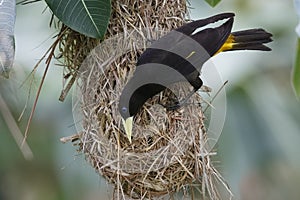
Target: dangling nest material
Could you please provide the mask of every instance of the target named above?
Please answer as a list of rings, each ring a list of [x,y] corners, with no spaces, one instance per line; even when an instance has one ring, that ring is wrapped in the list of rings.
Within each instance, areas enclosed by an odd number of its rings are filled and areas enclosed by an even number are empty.
[[[119,98],[123,88],[134,72],[137,58],[147,46],[149,41],[159,38],[166,32],[183,24],[186,16],[186,0],[169,0],[163,1],[149,0],[145,1],[137,0],[112,0],[113,11],[106,38],[100,47],[95,48],[79,68],[76,58],[80,58],[80,62],[87,54],[85,48],[90,49],[96,45],[97,41],[92,40],[86,43],[87,39],[82,36],[76,36],[77,40],[85,43],[72,42],[63,44],[62,52],[66,55],[70,64],[70,71],[80,75],[77,87],[77,99],[74,105],[82,114],[80,120],[83,131],[78,137],[80,149],[97,172],[115,186],[114,199],[154,199],[183,190],[185,195],[194,198],[192,191],[193,186],[200,191],[204,199],[207,195],[212,199],[221,199],[217,189],[216,183],[222,183],[231,195],[228,188],[220,175],[212,165],[210,156],[214,153],[210,153],[204,148],[207,141],[207,135],[203,120],[204,116],[201,106],[202,100],[199,94],[195,94],[190,100],[191,104],[174,111],[168,111],[158,104],[171,104],[173,92],[167,90],[149,99],[135,118],[132,143],[131,145],[125,135],[117,107]],[[191,89],[188,84],[176,84],[170,88],[180,98],[186,96]],[[66,38],[74,38],[71,30]]]
[[[65,85],[60,96],[59,100],[63,102],[65,98],[77,77],[77,73],[80,67],[84,60],[91,50],[95,48],[100,42],[98,39],[90,38],[75,31],[64,25],[63,24],[57,37],[59,42],[58,45],[58,49],[60,53],[58,57],[62,57],[64,60],[63,67],[64,65],[64,80],[69,80],[67,84],[63,84]]]

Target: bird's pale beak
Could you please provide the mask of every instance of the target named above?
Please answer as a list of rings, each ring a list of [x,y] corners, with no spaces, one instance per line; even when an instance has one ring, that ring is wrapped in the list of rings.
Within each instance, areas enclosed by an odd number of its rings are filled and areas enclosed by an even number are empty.
[[[130,143],[131,143],[132,130],[133,124],[133,117],[130,117],[125,120],[122,118],[123,125],[125,129],[125,132]]]

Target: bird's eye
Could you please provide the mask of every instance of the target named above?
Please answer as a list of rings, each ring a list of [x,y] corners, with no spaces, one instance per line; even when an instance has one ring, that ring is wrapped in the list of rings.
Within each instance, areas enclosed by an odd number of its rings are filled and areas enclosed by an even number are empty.
[[[127,112],[127,108],[126,107],[122,107],[122,112],[125,113]]]

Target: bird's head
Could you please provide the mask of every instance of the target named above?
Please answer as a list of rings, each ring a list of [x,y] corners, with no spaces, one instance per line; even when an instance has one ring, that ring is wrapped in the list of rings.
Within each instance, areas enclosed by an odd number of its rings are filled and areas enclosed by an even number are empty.
[[[125,86],[121,94],[119,101],[118,109],[120,114],[122,118],[122,123],[126,133],[127,137],[131,144],[132,129],[133,127],[133,119],[136,114],[141,106],[139,102],[140,101],[136,101],[137,97],[137,94],[135,90],[131,86],[131,82],[129,81],[130,82],[126,85]]]
[[[147,100],[148,99],[153,96],[160,91],[162,91],[165,87],[161,85],[157,84],[137,84],[135,83],[135,79],[133,78],[126,84],[122,92],[119,100],[119,104],[118,106],[119,112],[122,118],[122,122],[127,136],[129,141],[131,142],[132,131],[133,125],[133,119],[135,115],[136,115],[143,105]]]
[[[130,114],[129,109],[129,105],[127,106],[123,103],[125,102],[120,101],[119,104],[119,112],[122,118],[123,128],[124,126],[125,132],[126,134],[128,139],[130,142],[131,143],[132,130],[133,124],[133,116],[134,115]]]

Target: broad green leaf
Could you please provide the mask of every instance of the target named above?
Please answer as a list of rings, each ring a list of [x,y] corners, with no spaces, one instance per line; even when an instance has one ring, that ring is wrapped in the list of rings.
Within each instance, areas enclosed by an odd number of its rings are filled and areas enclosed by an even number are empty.
[[[67,26],[80,33],[94,38],[102,38],[106,31],[108,24],[110,16],[111,9],[111,5],[110,0],[45,0],[49,7],[57,18],[63,22]]]
[[[205,0],[210,6],[214,7],[222,0]]]
[[[298,38],[298,40],[296,59],[293,72],[293,85],[295,93],[299,99],[300,97],[300,38]]]

